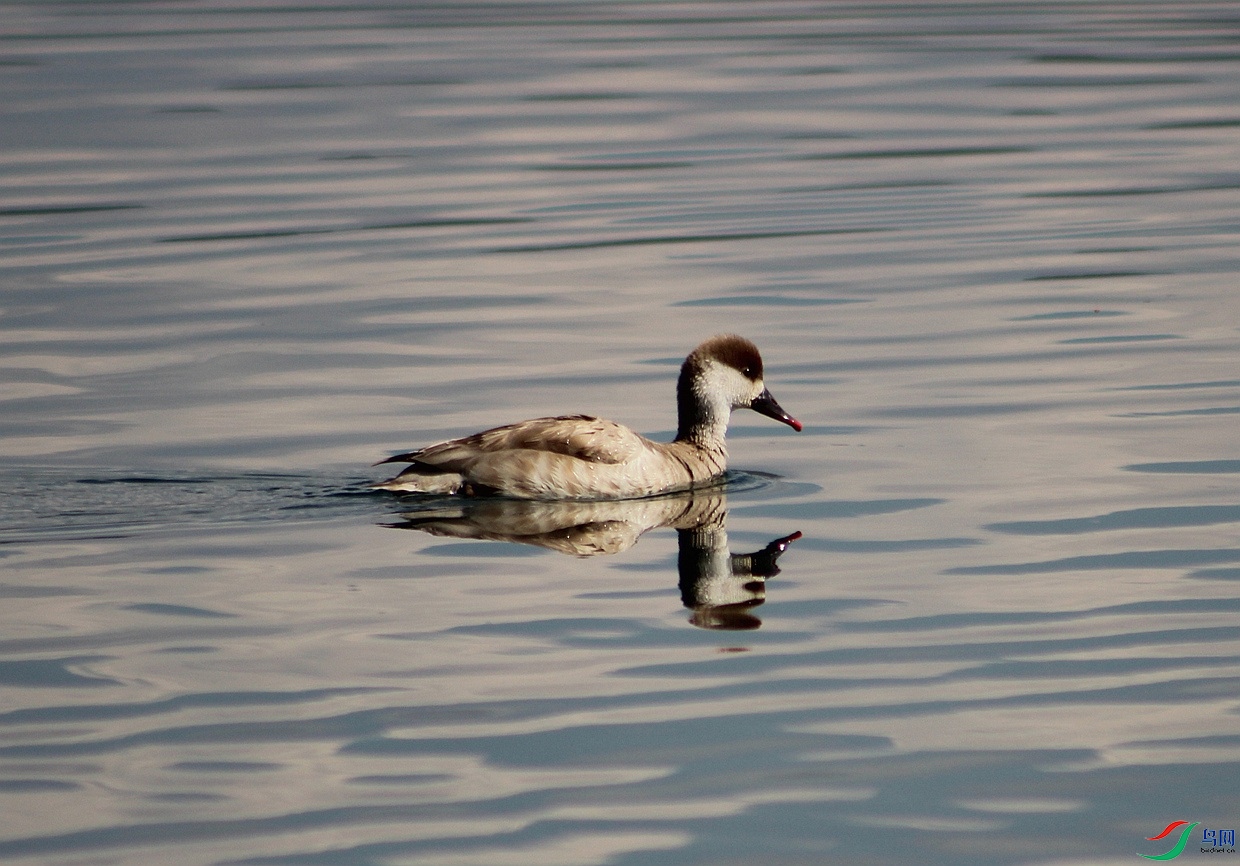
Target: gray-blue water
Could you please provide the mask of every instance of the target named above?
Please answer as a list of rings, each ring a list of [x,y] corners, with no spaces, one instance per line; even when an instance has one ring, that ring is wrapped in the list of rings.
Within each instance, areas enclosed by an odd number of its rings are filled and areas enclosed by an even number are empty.
[[[1171,851],[1181,831],[1147,842],[1173,821],[1195,822],[1182,861],[1200,859],[1206,832],[1240,826],[1240,16],[1234,3],[288,3],[3,3],[0,14],[0,861],[17,864],[300,864],[502,866],[804,864],[1123,864]],[[729,487],[690,504],[727,538],[706,546],[653,503],[601,514],[465,513],[365,492],[376,458],[536,414],[592,412],[670,437],[676,364],[704,336],[740,331],[763,348],[769,385],[804,433],[744,412],[735,417]]]

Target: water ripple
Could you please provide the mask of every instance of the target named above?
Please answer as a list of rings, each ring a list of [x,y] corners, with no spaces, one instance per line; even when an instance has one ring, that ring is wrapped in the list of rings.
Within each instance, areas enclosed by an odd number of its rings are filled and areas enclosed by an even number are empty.
[[[1233,15],[1219,3],[1042,6],[747,3],[269,4],[8,4],[0,45],[3,280],[0,295],[0,860],[19,863],[292,864],[608,863],[649,866],[738,863],[1045,864],[1131,860],[1171,818],[1235,817],[1240,659],[1235,357],[1237,53]],[[532,416],[588,411],[673,436],[676,368],[697,339],[724,330],[749,334],[763,349],[769,385],[807,428],[799,437],[738,411],[716,521],[648,527],[605,556],[565,556],[531,545],[391,529],[466,509],[460,501],[374,495],[366,464],[392,451]]]

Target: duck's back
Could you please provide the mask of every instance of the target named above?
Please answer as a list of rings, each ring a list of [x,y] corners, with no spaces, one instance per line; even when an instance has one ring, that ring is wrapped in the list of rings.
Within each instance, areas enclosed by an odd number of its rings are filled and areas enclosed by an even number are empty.
[[[470,436],[433,445],[405,456],[436,465],[455,468],[484,455],[526,451],[554,454],[591,463],[620,464],[633,459],[650,442],[630,429],[614,422],[587,415],[567,415],[533,419],[484,431]]]

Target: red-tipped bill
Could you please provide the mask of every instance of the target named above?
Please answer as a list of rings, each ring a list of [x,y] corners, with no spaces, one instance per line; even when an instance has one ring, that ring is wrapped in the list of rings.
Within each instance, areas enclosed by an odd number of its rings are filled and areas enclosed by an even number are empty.
[[[761,414],[786,424],[799,432],[803,429],[803,424],[784,411],[772,396],[768,389],[764,388],[760,395],[751,403],[750,408]]]

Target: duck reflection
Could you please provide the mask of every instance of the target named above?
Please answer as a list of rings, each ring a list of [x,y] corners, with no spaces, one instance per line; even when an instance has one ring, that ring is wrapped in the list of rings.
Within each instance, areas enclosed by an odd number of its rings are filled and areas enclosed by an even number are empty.
[[[751,610],[765,602],[765,580],[780,573],[776,560],[801,533],[797,532],[774,540],[755,553],[731,554],[727,534],[727,499],[721,488],[674,495],[622,501],[569,502],[498,499],[470,499],[449,505],[404,513],[400,522],[384,524],[392,528],[413,529],[440,537],[503,541],[531,545],[578,557],[615,554],[631,548],[644,533],[656,528],[674,528],[678,536],[679,587],[684,605],[692,611],[689,622],[706,629],[742,630],[759,628],[762,622]]]

